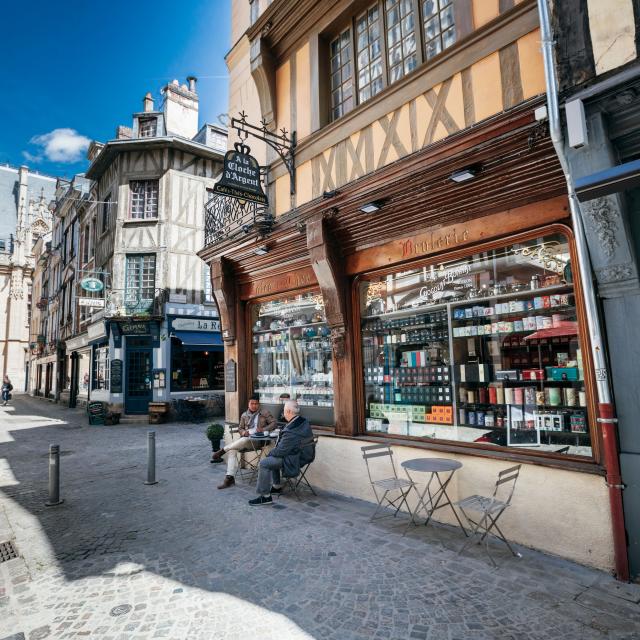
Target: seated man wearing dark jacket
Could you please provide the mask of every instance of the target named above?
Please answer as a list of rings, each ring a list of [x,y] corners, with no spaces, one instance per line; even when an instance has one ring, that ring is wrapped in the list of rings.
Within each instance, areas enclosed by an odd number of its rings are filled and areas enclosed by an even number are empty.
[[[305,460],[301,460],[301,454],[303,447],[313,441],[313,432],[307,420],[300,415],[300,409],[297,402],[293,400],[287,400],[284,407],[284,416],[287,423],[280,433],[275,446],[260,462],[256,490],[258,494],[258,498],[248,501],[251,506],[272,504],[271,493],[279,493],[281,489],[281,470],[285,477],[296,477],[300,471],[301,463],[305,465]]]

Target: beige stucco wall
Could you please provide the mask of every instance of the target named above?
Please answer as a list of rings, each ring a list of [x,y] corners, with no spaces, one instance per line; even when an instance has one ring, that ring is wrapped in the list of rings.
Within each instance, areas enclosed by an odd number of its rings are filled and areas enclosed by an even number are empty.
[[[635,24],[632,0],[588,0],[587,5],[594,60],[597,74],[602,74],[633,60],[637,57],[635,42]]]
[[[613,550],[607,488],[603,477],[534,465],[526,464],[522,467],[511,508],[503,516],[500,523],[503,533],[514,542],[608,571],[613,569]],[[360,447],[372,443],[346,438],[320,437],[315,463],[310,468],[308,476],[312,485],[321,489],[370,501],[374,499]],[[459,460],[463,465],[456,473],[447,489],[453,502],[473,494],[491,495],[499,471],[511,467],[516,463],[465,455],[447,454],[402,446],[393,448],[395,463],[400,475],[404,476],[400,463],[411,458],[440,457]],[[447,508],[436,512],[435,519],[452,524],[454,520]],[[416,474],[416,481],[424,481],[428,474]],[[413,508],[417,498],[413,495],[410,502]]]

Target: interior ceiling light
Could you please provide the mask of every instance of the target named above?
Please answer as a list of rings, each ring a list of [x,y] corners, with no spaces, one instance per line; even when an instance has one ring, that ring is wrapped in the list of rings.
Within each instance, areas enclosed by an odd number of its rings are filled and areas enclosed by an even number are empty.
[[[464,182],[472,179],[476,177],[480,171],[480,167],[476,166],[470,167],[455,171],[451,174],[450,179],[455,182],[458,183]]]
[[[254,254],[260,256],[265,255],[269,252],[267,246],[260,246],[254,250]]]
[[[361,212],[368,213],[373,213],[379,211],[384,204],[384,200],[377,200],[366,204],[359,208]]]

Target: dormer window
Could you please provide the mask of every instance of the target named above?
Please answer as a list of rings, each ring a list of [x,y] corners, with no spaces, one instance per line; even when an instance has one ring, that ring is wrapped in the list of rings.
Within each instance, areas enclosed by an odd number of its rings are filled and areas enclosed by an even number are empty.
[[[139,138],[152,137],[156,136],[157,130],[157,118],[153,117],[154,118],[139,118]]]

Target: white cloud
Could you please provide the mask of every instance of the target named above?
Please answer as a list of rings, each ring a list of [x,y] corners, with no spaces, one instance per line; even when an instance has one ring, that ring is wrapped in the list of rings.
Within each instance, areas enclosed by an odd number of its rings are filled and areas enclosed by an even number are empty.
[[[34,155],[27,151],[23,151],[22,154],[26,161],[33,163],[38,163],[42,161],[44,156],[36,154]]]
[[[40,150],[37,154],[33,155],[28,152],[23,152],[23,155],[29,160],[36,162],[40,161],[43,157],[53,162],[68,163],[73,163],[81,160],[90,143],[90,139],[80,134],[76,130],[69,128],[57,128],[48,133],[36,136],[31,139],[29,143],[39,146]]]

